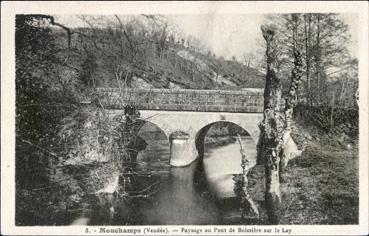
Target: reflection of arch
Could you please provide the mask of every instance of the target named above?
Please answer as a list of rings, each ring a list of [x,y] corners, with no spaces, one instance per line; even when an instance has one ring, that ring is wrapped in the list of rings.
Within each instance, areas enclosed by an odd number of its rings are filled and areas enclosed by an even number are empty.
[[[196,148],[198,152],[200,157],[203,156],[204,152],[204,143],[205,137],[209,130],[214,124],[219,123],[225,123],[232,124],[238,127],[248,134],[246,135],[250,136],[250,135],[249,131],[244,128],[240,125],[235,123],[236,122],[228,121],[216,121],[206,125],[199,130],[195,136],[195,142]]]

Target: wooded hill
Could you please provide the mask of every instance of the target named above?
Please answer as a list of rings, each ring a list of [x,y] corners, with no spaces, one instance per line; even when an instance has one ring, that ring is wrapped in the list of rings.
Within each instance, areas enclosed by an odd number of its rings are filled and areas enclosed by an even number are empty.
[[[264,86],[264,75],[259,70],[246,65],[235,60],[228,60],[214,55],[210,50],[206,50],[196,41],[187,41],[183,38],[178,38],[169,32],[166,25],[158,27],[149,27],[144,24],[151,23],[157,19],[141,17],[124,23],[120,20],[103,28],[97,28],[84,18],[86,22],[90,23],[92,27],[86,28],[65,29],[54,26],[52,32],[60,49],[60,54],[64,59],[64,72],[63,80],[72,81],[80,86],[113,87],[126,86],[135,88],[173,88],[196,89],[225,89],[234,90],[246,87],[260,88]],[[121,22],[120,26],[117,22]]]

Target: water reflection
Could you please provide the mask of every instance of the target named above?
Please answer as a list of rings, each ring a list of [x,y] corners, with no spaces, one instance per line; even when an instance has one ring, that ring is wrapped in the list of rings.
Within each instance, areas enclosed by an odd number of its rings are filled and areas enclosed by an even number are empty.
[[[155,199],[156,200],[152,206],[147,208],[143,215],[145,216],[146,224],[216,224],[219,222],[217,208],[210,198],[210,196],[198,189],[197,185],[200,180],[194,179],[195,173],[198,167],[198,161],[197,161],[186,167],[180,168],[171,168],[169,178],[163,182],[163,187]]]
[[[233,190],[234,186],[233,175],[236,174],[242,173],[240,147],[238,142],[227,144],[227,145],[214,148],[206,148],[204,154],[204,159],[203,157],[205,175],[208,181],[211,190],[220,198],[235,197],[235,194]],[[250,136],[242,136],[241,141],[242,145],[245,151],[246,156],[249,161],[248,169],[252,167],[256,164],[256,147],[253,141]]]
[[[157,174],[150,176],[137,178],[135,185],[138,189],[143,189],[157,182],[159,183],[157,193],[149,198],[141,198],[127,199],[109,194],[101,194],[91,203],[93,211],[80,217],[73,223],[77,224],[104,225],[163,225],[167,224],[171,225],[212,224],[238,224],[240,216],[238,203],[235,199],[233,175],[242,173],[240,148],[237,142],[214,148],[205,148],[204,159],[196,161],[187,167],[177,168],[169,166],[169,144],[165,137],[151,132],[141,134],[147,143],[146,149],[138,154],[139,167],[141,170],[150,171]],[[242,137],[242,143],[251,167],[256,164],[256,152],[255,145],[250,136]]]

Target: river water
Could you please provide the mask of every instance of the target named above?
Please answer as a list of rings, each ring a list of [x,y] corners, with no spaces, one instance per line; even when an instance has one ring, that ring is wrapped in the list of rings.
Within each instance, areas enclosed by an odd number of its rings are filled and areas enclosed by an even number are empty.
[[[169,165],[169,144],[165,136],[157,132],[147,132],[143,131],[139,134],[147,143],[146,149],[140,152],[137,158],[139,164],[136,168],[142,172],[149,172],[153,175],[139,176],[133,184],[138,192],[151,195],[146,198],[125,198],[107,194],[98,196],[88,214],[79,217],[71,223],[73,224],[106,225],[175,225],[234,224],[239,223],[240,217],[238,202],[235,197],[233,175],[242,173],[241,164],[240,146],[237,142],[215,147],[205,147],[204,157],[185,167],[176,168]],[[242,136],[242,144],[249,162],[248,169],[256,164],[256,151],[255,144],[250,136]]]

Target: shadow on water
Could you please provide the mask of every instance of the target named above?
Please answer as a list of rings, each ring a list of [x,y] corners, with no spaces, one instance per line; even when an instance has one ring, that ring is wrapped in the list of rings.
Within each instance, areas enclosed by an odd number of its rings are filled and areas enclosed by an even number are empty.
[[[139,198],[129,199],[121,198],[113,194],[101,194],[96,197],[91,196],[90,203],[93,209],[91,213],[79,218],[72,224],[107,225],[184,225],[188,225],[221,224],[220,214],[214,197],[206,188],[206,180],[199,170],[202,166],[200,161],[194,161],[191,165],[180,168],[171,167],[169,175],[162,177],[142,178],[136,181],[145,182],[147,186],[160,179],[161,183],[157,193],[150,198]]]
[[[144,209],[143,215],[145,220],[144,224],[215,224],[219,223],[218,214],[219,216],[218,210],[210,195],[206,194],[206,191],[199,191],[201,183],[201,179],[196,178],[196,172],[201,162],[197,161],[186,167],[180,168],[171,168],[169,178],[163,181],[163,185],[161,190],[155,198],[154,202],[146,207]]]
[[[241,173],[239,147],[234,143],[223,146],[205,150],[204,157],[185,167],[169,167],[169,145],[166,140],[153,139],[149,142],[147,148],[137,157],[142,163],[137,167],[143,170],[158,171],[159,174],[154,174],[150,176],[138,176],[133,183],[136,189],[143,189],[158,182],[156,193],[146,198],[126,198],[111,194],[101,194],[97,196],[92,196],[89,200],[90,209],[72,224],[107,225],[193,225],[240,224],[239,204],[234,194],[234,183],[233,178],[234,174]],[[247,136],[244,140],[245,147],[254,147],[250,140]],[[251,150],[250,156],[254,155]]]

